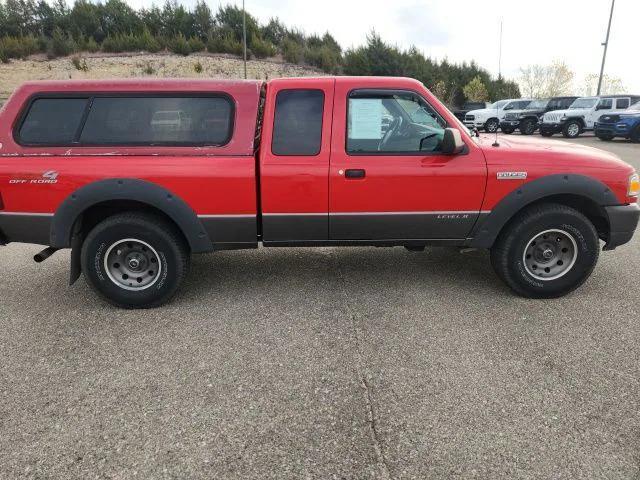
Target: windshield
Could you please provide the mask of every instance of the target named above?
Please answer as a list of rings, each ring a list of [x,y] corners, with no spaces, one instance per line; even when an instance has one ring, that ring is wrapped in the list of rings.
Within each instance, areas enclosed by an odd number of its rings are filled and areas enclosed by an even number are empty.
[[[549,103],[549,99],[542,99],[538,100],[535,100],[530,103],[526,108],[526,110],[538,110],[545,109],[548,103]]]
[[[500,109],[506,105],[509,101],[510,100],[503,100],[495,102],[487,107],[489,109]]]
[[[640,101],[638,101],[630,106],[627,110],[640,111]]]
[[[574,101],[569,108],[570,109],[587,109],[592,107],[598,102],[598,98],[589,97],[587,98],[579,98]]]

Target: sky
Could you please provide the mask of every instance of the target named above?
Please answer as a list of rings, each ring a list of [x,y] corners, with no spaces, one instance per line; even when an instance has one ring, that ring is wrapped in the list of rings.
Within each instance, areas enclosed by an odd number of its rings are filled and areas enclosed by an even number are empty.
[[[309,34],[329,31],[345,49],[365,43],[367,33],[375,29],[386,42],[405,48],[414,45],[427,56],[458,62],[473,60],[496,76],[498,71],[500,21],[503,25],[501,71],[506,78],[517,79],[520,68],[532,64],[549,64],[556,60],[565,61],[575,73],[575,88],[581,88],[586,74],[599,74],[611,0],[327,0],[318,2],[307,0],[246,0],[246,9],[263,23],[276,16],[289,26],[295,26]],[[605,74],[620,78],[629,93],[640,94],[640,67],[634,54],[639,38],[636,29],[640,27],[640,0],[616,0],[605,69]],[[128,0],[129,4],[137,8],[154,4],[162,5],[164,0]],[[241,1],[209,0],[208,5],[215,11],[221,3],[241,5]],[[197,0],[181,0],[185,6],[192,7]]]

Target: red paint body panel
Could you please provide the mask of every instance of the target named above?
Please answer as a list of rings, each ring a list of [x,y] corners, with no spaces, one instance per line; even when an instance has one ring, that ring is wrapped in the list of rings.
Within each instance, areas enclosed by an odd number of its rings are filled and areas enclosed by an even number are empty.
[[[53,213],[72,192],[87,184],[101,179],[126,177],[143,179],[160,185],[181,198],[198,214],[256,214],[256,183],[254,141],[261,82],[247,81],[184,80],[151,81],[139,80],[77,81],[32,82],[22,85],[8,100],[0,115],[0,190],[6,211],[23,212]],[[13,127],[26,103],[33,94],[57,92],[106,92],[121,93],[150,92],[205,93],[222,92],[232,97],[235,108],[233,136],[227,145],[216,147],[24,147],[17,144],[13,137]],[[53,185],[34,185],[12,184],[10,180],[39,178],[49,169],[58,172],[58,182]]]
[[[497,171],[527,171],[526,183],[541,177],[554,174],[570,173],[584,175],[597,179],[607,185],[622,204],[638,201],[636,197],[627,198],[628,177],[633,174],[634,169],[614,155],[598,149],[559,141],[525,137],[500,137],[499,147],[493,147],[494,135],[482,135],[478,141],[486,156],[488,173],[487,193],[481,209],[490,210],[508,194],[524,182],[520,180],[497,180]]]
[[[331,140],[335,78],[321,78],[280,79],[269,82],[267,89],[260,153],[261,211],[266,214],[281,213],[328,213],[328,175],[331,147]],[[300,89],[321,90],[324,94],[322,136],[320,152],[315,156],[280,156],[273,154],[271,149],[273,133],[276,98],[278,92],[289,89]]]
[[[378,89],[390,88],[413,91],[421,96],[441,114],[449,124],[455,125],[451,113],[445,109],[421,83],[411,79],[377,77],[364,79],[357,77],[339,77],[336,82],[330,180],[330,212],[416,212],[439,211],[479,211],[483,200],[486,181],[486,167],[483,152],[463,132],[463,138],[468,147],[468,153],[459,156],[437,155],[350,155],[346,153],[347,111],[348,96],[350,91],[361,88]],[[364,169],[367,175],[362,179],[347,179],[340,172],[347,169]]]

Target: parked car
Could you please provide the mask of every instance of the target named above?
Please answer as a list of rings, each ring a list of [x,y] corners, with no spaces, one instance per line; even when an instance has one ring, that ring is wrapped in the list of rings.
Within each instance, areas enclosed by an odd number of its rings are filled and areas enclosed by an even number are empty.
[[[465,116],[464,124],[469,128],[475,128],[483,130],[492,134],[497,131],[504,116],[507,112],[511,111],[524,109],[533,100],[529,99],[508,99],[498,101],[485,108],[468,112]]]
[[[569,107],[577,97],[555,97],[535,100],[530,103],[525,109],[512,111],[506,113],[503,120],[500,124],[501,131],[507,134],[512,134],[517,128],[522,134],[529,135],[534,133],[537,129],[544,113],[551,111],[565,109]]]
[[[604,141],[609,141],[616,137],[621,137],[629,139],[635,143],[640,143],[640,101],[635,103],[625,110],[619,110],[600,116],[598,120],[594,125],[595,136]]]
[[[453,114],[460,120],[464,122],[466,114],[473,110],[484,109],[488,107],[490,103],[484,102],[465,102],[461,108],[452,110]]]
[[[472,134],[419,81],[403,78],[371,77],[281,78],[269,81],[171,80],[48,81],[27,83],[17,89],[0,114],[0,243],[21,242],[47,246],[34,258],[41,262],[59,249],[71,248],[71,283],[83,273],[89,285],[110,302],[125,308],[155,307],[170,300],[187,274],[191,255],[230,249],[295,246],[402,246],[415,252],[431,244],[490,249],[494,271],[519,295],[538,298],[560,297],[583,284],[597,263],[601,240],[608,251],[631,240],[640,214],[637,202],[640,184],[634,169],[612,154],[585,147],[511,137],[495,145],[493,138]],[[177,141],[153,128],[157,112],[180,111],[189,119]]]
[[[617,110],[625,109],[640,99],[638,96],[626,95],[609,95],[611,96],[591,97],[581,97],[575,100],[567,110],[561,110],[545,113],[540,128],[540,133],[544,136],[551,136],[556,133],[561,133],[568,138],[574,138],[579,136],[582,132],[593,130],[595,121],[598,118],[602,115]]]

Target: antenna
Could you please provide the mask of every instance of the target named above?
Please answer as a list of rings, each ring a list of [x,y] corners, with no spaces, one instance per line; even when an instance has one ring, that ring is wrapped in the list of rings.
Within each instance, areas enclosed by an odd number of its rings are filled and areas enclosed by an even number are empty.
[[[502,46],[503,24],[503,20],[501,16],[500,21],[499,47],[498,66],[498,80],[502,79],[501,78],[501,68]],[[491,145],[494,147],[499,147],[500,145],[498,141],[498,132],[499,124],[496,126],[494,143]],[[499,110],[498,105],[496,100],[496,117],[498,120],[499,114]]]

